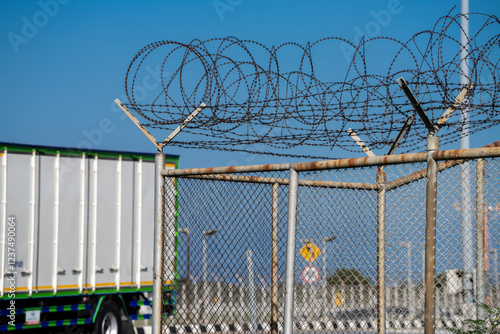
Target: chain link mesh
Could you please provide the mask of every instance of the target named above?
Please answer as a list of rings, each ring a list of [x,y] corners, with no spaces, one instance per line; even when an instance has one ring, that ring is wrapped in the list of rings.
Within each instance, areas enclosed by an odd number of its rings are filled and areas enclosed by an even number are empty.
[[[217,176],[205,176],[213,179],[175,178],[176,193],[170,192],[170,196],[174,195],[175,201],[177,232],[176,267],[164,262],[164,269],[177,277],[175,308],[174,314],[164,316],[163,323],[169,327],[198,324],[200,331],[218,328],[223,325],[237,326],[241,330],[252,328],[262,328],[264,323],[269,327],[271,320],[271,285],[272,275],[273,229],[276,229],[276,248],[278,263],[277,281],[275,285],[276,305],[276,318],[278,323],[283,323],[283,310],[286,227],[288,185],[277,185],[277,221],[273,222],[273,179],[287,179],[286,173],[278,172],[272,172],[260,175],[258,182],[241,182],[249,175],[243,174],[227,176],[227,181],[216,180]],[[170,250],[165,249],[164,255]]]
[[[423,322],[424,306],[424,291],[423,287],[424,275],[425,240],[425,226],[426,216],[425,212],[426,190],[426,178],[418,178],[412,182],[389,190],[387,194],[387,236],[386,241],[387,269],[386,273],[387,277],[386,293],[387,303],[387,320],[392,328],[397,328],[396,321],[400,320],[400,325],[412,326],[417,327]],[[394,180],[399,180],[406,175],[422,175],[426,170],[425,164],[414,164],[412,165],[399,165],[385,167],[389,174],[394,174]]]
[[[299,172],[295,255],[293,327],[296,331],[322,332],[332,330],[377,332],[379,318],[383,318],[387,331],[409,329],[424,332],[424,280],[426,209],[426,162],[375,167],[365,167]],[[288,201],[288,171],[268,171],[248,173],[165,177],[165,210],[163,264],[163,332],[273,332],[283,330],[284,315]],[[434,325],[436,329],[462,328],[464,319],[475,318],[478,301],[498,306],[500,302],[500,283],[498,275],[498,239],[500,210],[499,159],[485,159],[485,207],[484,268],[477,267],[477,171],[477,161],[440,162],[438,168],[435,285],[435,312]],[[377,247],[377,238],[383,240],[383,254]],[[484,288],[484,296],[478,296],[479,289]],[[385,205],[380,205],[381,198],[385,198]],[[386,228],[379,228],[382,220]]]

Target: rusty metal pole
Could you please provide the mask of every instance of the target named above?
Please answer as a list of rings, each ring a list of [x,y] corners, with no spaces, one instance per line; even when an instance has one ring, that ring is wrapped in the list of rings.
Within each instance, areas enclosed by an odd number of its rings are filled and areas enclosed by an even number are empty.
[[[485,162],[484,158],[477,159],[476,186],[476,249],[476,266],[477,280],[476,284],[477,298],[477,303],[485,303],[485,299],[486,295],[485,290],[485,223],[486,225],[485,216],[486,209],[485,206]],[[478,306],[476,312],[477,319],[485,320],[484,313],[484,309]]]
[[[377,193],[377,312],[378,334],[385,334],[386,330],[386,321],[385,276],[385,238],[386,216],[386,174],[383,166],[379,166],[377,173],[377,184],[379,185],[379,189]]]
[[[163,242],[163,234],[164,202],[164,179],[161,173],[164,167],[165,156],[162,151],[159,151],[155,158],[155,206],[154,217],[155,221],[154,230],[154,252],[153,275],[153,299],[152,322],[152,333],[157,334],[161,333],[162,306],[163,298],[162,294],[163,272],[162,268]]]
[[[298,172],[291,166],[290,168],[288,204],[287,236],[286,270],[285,295],[284,333],[285,334],[292,334],[293,332],[294,295],[295,261],[296,229],[297,210],[298,188]]]
[[[279,183],[274,183],[272,187],[272,249],[271,270],[272,274],[271,283],[271,321],[270,326],[271,330],[271,334],[278,334],[278,288],[277,284],[278,280],[278,242],[279,234],[278,236],[279,216]]]
[[[426,220],[425,243],[425,280],[424,285],[425,289],[424,322],[424,334],[435,334],[435,274],[436,252],[436,220],[437,198],[437,163],[434,156],[439,147],[439,138],[433,134],[429,134],[427,141],[427,178],[426,201]]]

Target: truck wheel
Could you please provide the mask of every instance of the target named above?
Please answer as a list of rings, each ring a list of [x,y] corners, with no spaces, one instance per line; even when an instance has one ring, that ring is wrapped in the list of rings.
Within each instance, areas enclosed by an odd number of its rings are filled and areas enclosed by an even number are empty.
[[[95,333],[98,334],[117,334],[121,333],[121,323],[120,310],[113,301],[104,304],[99,312],[96,322]]]

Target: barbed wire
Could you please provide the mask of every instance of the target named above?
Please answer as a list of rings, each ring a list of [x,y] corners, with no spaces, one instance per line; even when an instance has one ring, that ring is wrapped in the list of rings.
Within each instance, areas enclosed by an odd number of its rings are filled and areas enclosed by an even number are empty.
[[[350,127],[373,149],[382,149],[391,145],[407,117],[415,113],[395,80],[404,76],[431,120],[437,121],[463,88],[460,82],[461,45],[459,39],[461,14],[449,15],[439,18],[431,30],[419,32],[405,42],[387,37],[364,38],[356,44],[340,37],[329,37],[304,45],[289,42],[275,47],[268,47],[258,42],[231,37],[210,39],[205,41],[195,40],[188,44],[170,41],[155,42],[144,47],[133,59],[126,73],[125,87],[128,100],[126,106],[134,111],[143,125],[152,130],[170,130],[180,124],[203,102],[208,106],[183,130],[182,139],[169,143],[180,147],[232,151],[312,158],[333,158],[337,149],[360,152],[346,131]],[[468,17],[479,29],[469,35],[469,80],[473,87],[466,98],[439,133],[442,144],[458,141],[465,126],[459,115],[465,110],[469,111],[469,132],[475,133],[500,124],[499,100],[500,20],[495,16],[471,12]],[[405,152],[424,149],[427,130],[417,118],[398,151]],[[340,70],[337,63],[330,60],[333,54],[341,54],[347,55],[344,69]],[[343,76],[337,81],[330,80],[339,73]]]

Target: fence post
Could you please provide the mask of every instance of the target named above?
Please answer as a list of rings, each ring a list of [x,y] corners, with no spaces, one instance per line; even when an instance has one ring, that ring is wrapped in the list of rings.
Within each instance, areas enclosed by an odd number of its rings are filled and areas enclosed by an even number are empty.
[[[270,326],[271,330],[271,334],[278,334],[278,288],[277,284],[278,280],[278,240],[279,236],[278,232],[279,220],[279,183],[274,183],[272,187],[272,249],[271,270],[272,274],[271,283],[271,322]]]
[[[164,167],[165,155],[160,152],[155,157],[155,202],[154,217],[155,221],[154,230],[154,246],[153,291],[152,328],[153,334],[157,334],[161,333],[162,295],[162,280],[163,232],[164,202],[164,179],[161,173]]]
[[[435,284],[436,228],[437,189],[437,163],[434,157],[439,145],[439,140],[437,136],[431,134],[428,136],[427,149],[428,156],[427,159],[427,177],[426,200],[426,219],[425,242],[425,283],[424,328],[425,334],[435,334],[435,299]]]
[[[286,292],[285,299],[284,334],[293,334],[293,320],[294,298],[294,287],[295,255],[296,228],[297,210],[298,188],[298,172],[291,166],[289,173],[289,191],[288,208],[287,231],[287,243],[286,266],[286,284],[285,288]]]
[[[476,264],[477,280],[476,284],[477,288],[477,303],[485,303],[485,237],[486,221],[485,216],[486,212],[485,207],[485,162],[484,158],[477,159],[476,188],[476,207],[477,205],[476,214],[476,246],[477,250],[476,255]],[[480,307],[477,307],[476,315],[478,319],[484,320],[484,309]]]
[[[378,334],[385,334],[386,330],[386,321],[385,276],[385,246],[386,212],[386,174],[383,167],[379,166],[377,172],[377,182],[379,186],[379,189],[377,193],[377,310]]]

